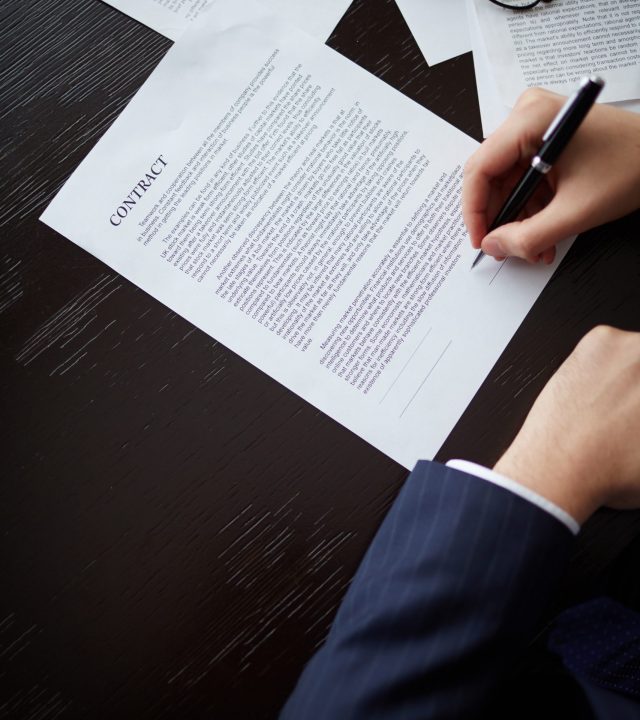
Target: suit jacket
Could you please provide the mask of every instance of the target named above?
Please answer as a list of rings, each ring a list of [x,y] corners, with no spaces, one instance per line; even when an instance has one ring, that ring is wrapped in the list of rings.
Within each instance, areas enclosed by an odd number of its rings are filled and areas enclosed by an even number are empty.
[[[376,535],[342,603],[325,644],[309,662],[281,715],[285,719],[377,720],[485,717],[498,685],[535,632],[563,572],[573,537],[565,526],[538,506],[494,484],[438,464],[424,461],[417,464]],[[591,714],[565,717],[640,718],[639,706],[633,701],[581,682],[581,699]]]

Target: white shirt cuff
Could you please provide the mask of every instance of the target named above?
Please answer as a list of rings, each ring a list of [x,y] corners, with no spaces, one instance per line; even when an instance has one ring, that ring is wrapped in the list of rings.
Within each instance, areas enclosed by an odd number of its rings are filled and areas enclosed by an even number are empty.
[[[576,536],[580,530],[580,525],[570,514],[549,500],[530,489],[496,472],[478,464],[463,460],[456,459],[446,462],[447,466],[478,477],[508,490],[534,504],[550,514],[562,523]]]

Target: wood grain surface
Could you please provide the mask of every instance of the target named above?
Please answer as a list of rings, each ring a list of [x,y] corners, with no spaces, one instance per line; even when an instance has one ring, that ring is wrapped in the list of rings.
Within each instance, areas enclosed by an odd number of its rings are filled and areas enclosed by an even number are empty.
[[[153,70],[171,43],[97,0],[5,0],[0,6],[0,161],[2,168],[0,276],[0,384],[3,401],[2,464],[0,491],[0,718],[27,720],[203,718],[273,718],[307,659],[321,642],[360,558],[406,475],[405,470],[38,221],[40,213]],[[438,455],[492,463],[512,437],[538,391],[581,336],[599,322],[640,330],[640,217],[636,214],[580,238]],[[482,134],[470,54],[428,69],[393,0],[356,0],[328,42],[332,47],[478,140]],[[579,540],[561,603],[586,594],[599,584],[605,570],[640,533],[639,515],[602,512],[592,519]],[[637,551],[625,559],[637,575]]]

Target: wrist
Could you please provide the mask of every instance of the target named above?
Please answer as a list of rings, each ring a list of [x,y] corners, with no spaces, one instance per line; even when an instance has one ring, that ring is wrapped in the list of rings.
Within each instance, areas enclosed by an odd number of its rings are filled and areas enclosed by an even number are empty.
[[[589,478],[584,475],[578,467],[572,465],[569,458],[536,457],[535,453],[525,452],[519,448],[511,446],[493,468],[498,473],[507,477],[552,502],[581,524],[597,510],[601,503],[597,499],[589,486]]]

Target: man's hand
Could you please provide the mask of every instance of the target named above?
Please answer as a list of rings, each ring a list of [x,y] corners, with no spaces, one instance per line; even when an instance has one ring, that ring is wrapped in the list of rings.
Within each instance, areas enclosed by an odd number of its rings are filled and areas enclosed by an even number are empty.
[[[600,105],[594,106],[572,140],[529,202],[521,218],[486,235],[488,227],[540,147],[543,134],[565,101],[564,97],[535,88],[524,93],[503,125],[485,141],[469,160],[465,168],[462,201],[463,215],[473,246],[495,257],[517,256],[532,262],[540,260],[551,263],[555,255],[555,244],[561,240],[622,216],[640,207],[640,116],[610,106]]]
[[[599,507],[604,505],[620,509],[640,508],[640,333],[625,332],[601,325],[588,333],[548,383],[534,404],[521,430],[508,450],[495,466],[496,471],[534,490],[564,509],[581,523]]]

